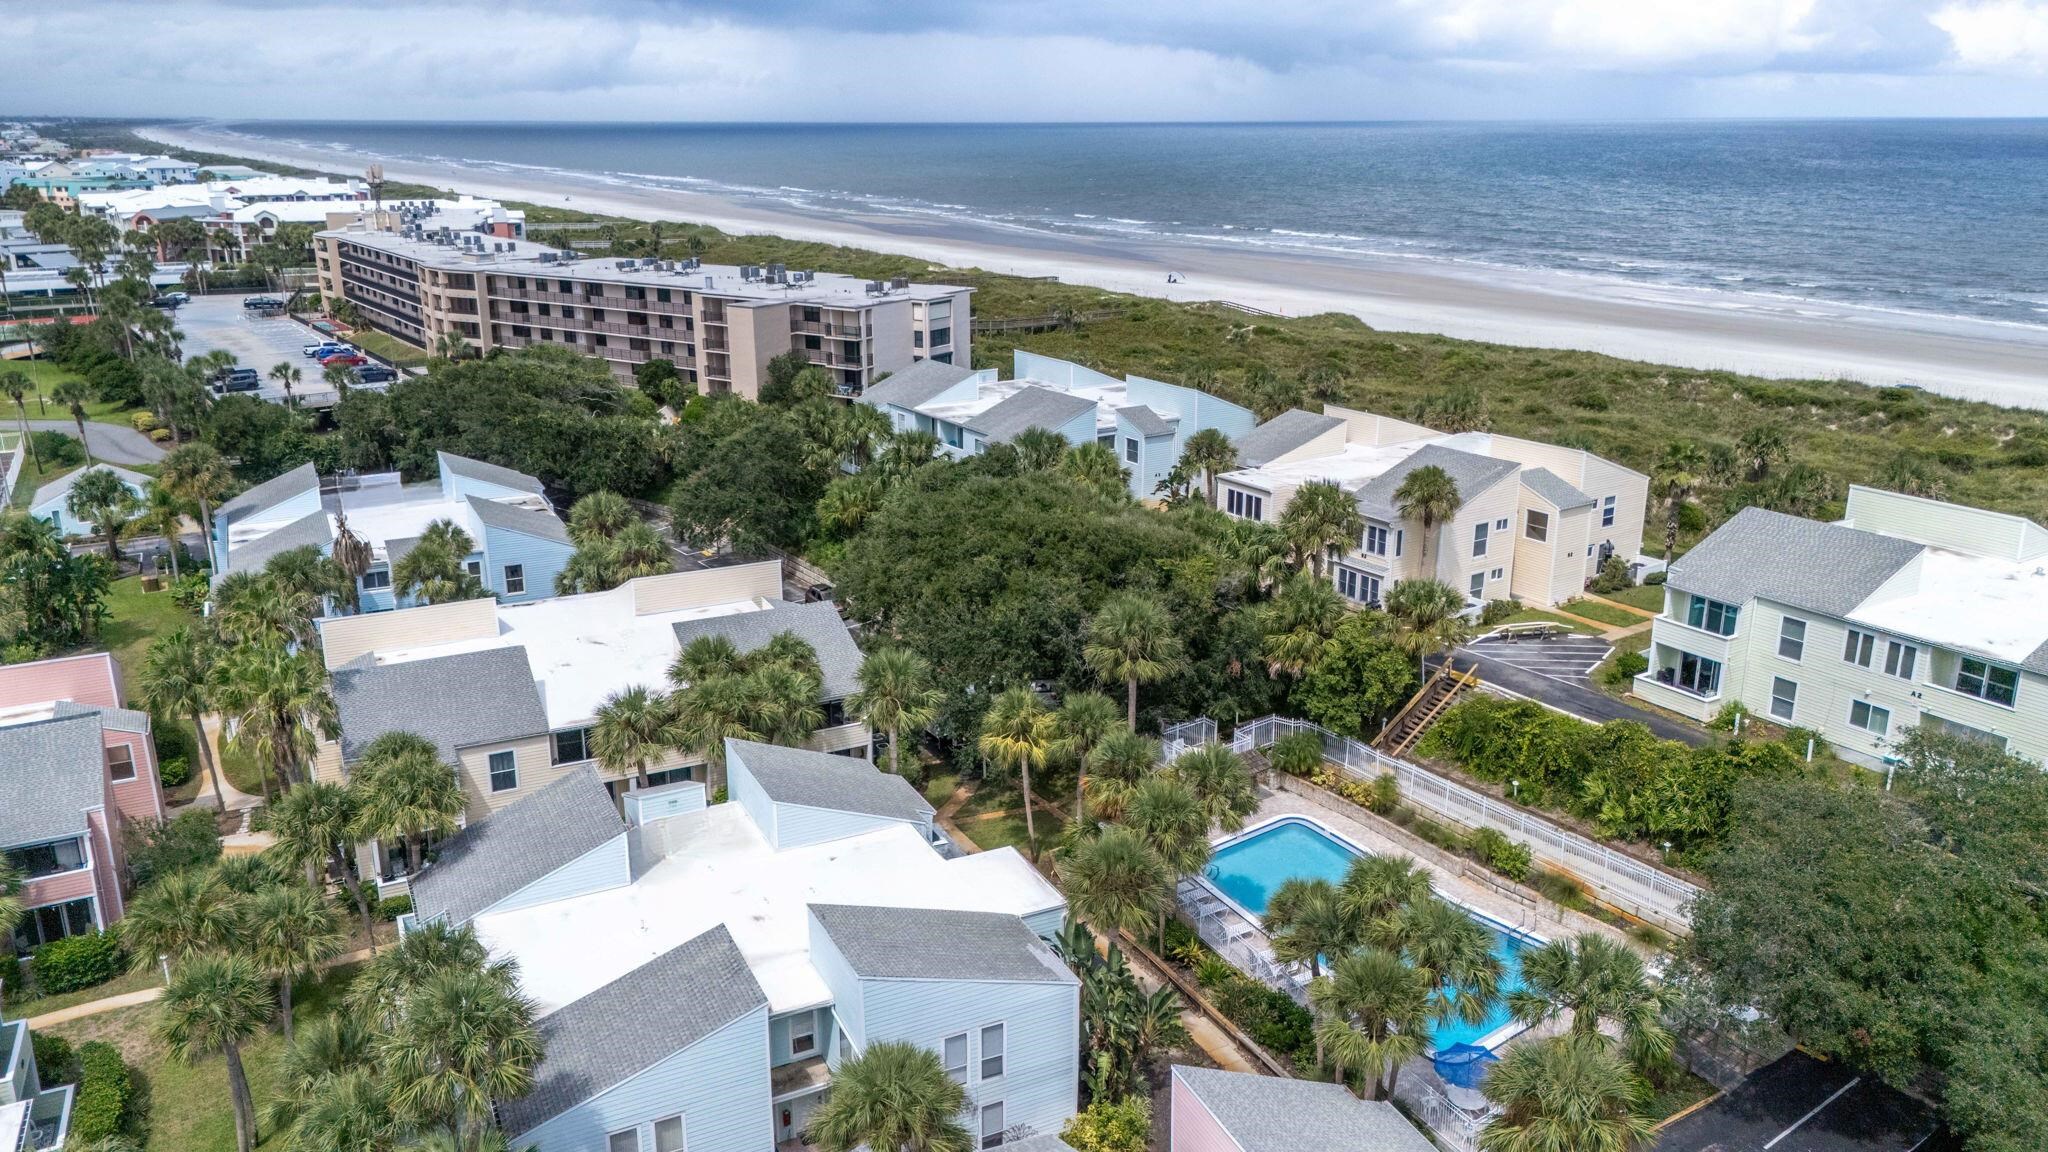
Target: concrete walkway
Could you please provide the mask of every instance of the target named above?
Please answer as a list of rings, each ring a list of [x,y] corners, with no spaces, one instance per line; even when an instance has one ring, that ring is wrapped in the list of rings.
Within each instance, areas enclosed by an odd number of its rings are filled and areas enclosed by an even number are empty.
[[[228,812],[238,812],[260,807],[263,803],[262,797],[239,790],[227,777],[221,767],[223,751],[223,722],[217,714],[207,714],[202,720],[211,753],[211,768],[204,770],[207,778],[202,780],[199,796],[211,798],[216,781]]]
[[[126,466],[159,463],[166,454],[165,449],[151,441],[146,435],[131,428],[87,420],[86,425],[86,445],[94,462]],[[39,419],[27,421],[32,431],[53,431],[77,438],[79,426],[72,420]]]
[[[153,1002],[162,996],[164,989],[161,985],[86,1002],[28,1019],[29,1029],[33,1032],[69,1022]],[[323,970],[344,964],[368,960],[372,952],[366,948],[335,956],[318,966]]]

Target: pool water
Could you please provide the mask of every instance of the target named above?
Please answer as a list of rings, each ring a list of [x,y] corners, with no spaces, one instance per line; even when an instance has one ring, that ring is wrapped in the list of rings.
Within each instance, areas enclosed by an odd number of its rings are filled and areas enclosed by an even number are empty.
[[[1322,879],[1334,884],[1341,882],[1358,852],[1305,821],[1284,820],[1216,849],[1206,873],[1208,880],[1228,898],[1255,915],[1263,916],[1273,891],[1289,879]],[[1511,1018],[1503,1000],[1496,1000],[1484,1021],[1474,1025],[1461,1020],[1438,1021],[1432,1030],[1437,1049],[1445,1049],[1459,1043],[1472,1043],[1508,1024]],[[1494,953],[1503,963],[1502,994],[1521,988],[1519,959],[1524,941],[1482,920],[1478,921],[1495,939]]]

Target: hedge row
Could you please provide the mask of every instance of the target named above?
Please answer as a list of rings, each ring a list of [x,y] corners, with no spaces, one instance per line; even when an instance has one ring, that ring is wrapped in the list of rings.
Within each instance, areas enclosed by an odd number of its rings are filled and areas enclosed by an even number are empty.
[[[133,1089],[131,1073],[117,1049],[102,1041],[89,1041],[78,1048],[80,1075],[72,1107],[70,1138],[83,1146],[122,1132]]]

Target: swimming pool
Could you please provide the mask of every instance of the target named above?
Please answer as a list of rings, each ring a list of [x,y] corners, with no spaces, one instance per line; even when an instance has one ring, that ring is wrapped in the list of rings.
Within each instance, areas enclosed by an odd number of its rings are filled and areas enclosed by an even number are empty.
[[[1262,918],[1273,892],[1288,879],[1321,879],[1337,884],[1362,852],[1301,817],[1287,817],[1253,830],[1218,846],[1204,875],[1215,888],[1245,911]],[[1444,1049],[1459,1043],[1475,1043],[1512,1023],[1503,999],[1495,1001],[1485,1020],[1475,1025],[1456,1019],[1437,1023],[1433,1030],[1437,1048]],[[1467,910],[1495,938],[1494,954],[1503,961],[1502,994],[1521,988],[1519,955],[1528,944],[1523,938]]]

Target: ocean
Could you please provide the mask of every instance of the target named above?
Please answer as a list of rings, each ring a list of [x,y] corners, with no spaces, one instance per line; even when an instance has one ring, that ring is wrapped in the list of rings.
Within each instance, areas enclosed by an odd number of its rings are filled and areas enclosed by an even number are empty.
[[[1349,254],[1540,270],[1631,282],[1815,300],[1856,307],[2048,326],[2048,120],[1782,122],[967,125],[704,125],[326,122],[232,122],[207,127],[275,141],[490,171],[562,171],[617,184],[699,191],[802,211],[970,221],[1001,229],[1257,250]]]

